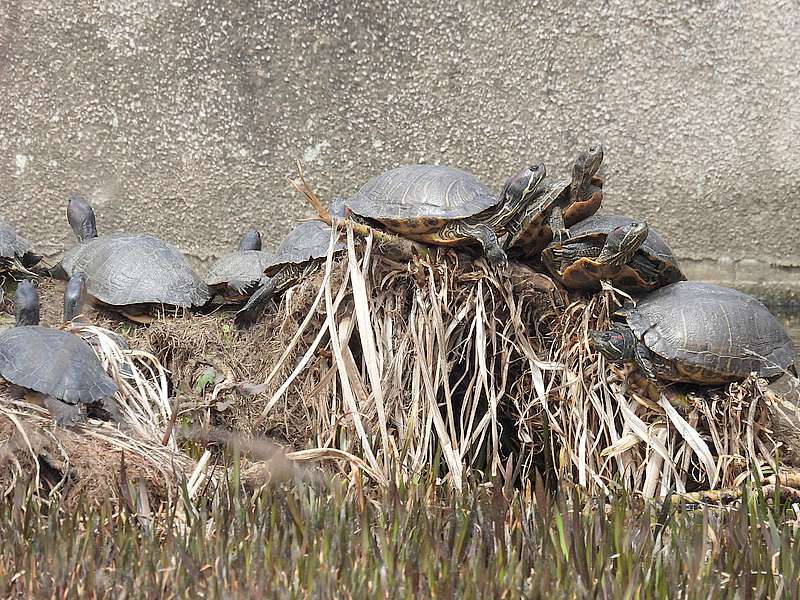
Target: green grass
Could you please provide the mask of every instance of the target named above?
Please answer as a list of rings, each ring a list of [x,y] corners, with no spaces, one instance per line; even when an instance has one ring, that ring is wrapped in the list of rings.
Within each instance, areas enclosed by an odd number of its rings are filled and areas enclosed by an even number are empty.
[[[427,484],[366,494],[335,480],[284,483],[255,494],[223,490],[193,515],[171,509],[148,520],[110,503],[66,511],[42,507],[20,484],[15,495],[0,507],[0,596],[92,597],[272,597],[485,598],[489,597],[708,598],[796,597],[800,591],[799,528],[785,521],[794,514],[784,503],[749,494],[735,507],[691,510],[646,505],[626,499],[580,499],[576,493],[551,495],[540,489],[523,492],[472,485],[458,495]]]

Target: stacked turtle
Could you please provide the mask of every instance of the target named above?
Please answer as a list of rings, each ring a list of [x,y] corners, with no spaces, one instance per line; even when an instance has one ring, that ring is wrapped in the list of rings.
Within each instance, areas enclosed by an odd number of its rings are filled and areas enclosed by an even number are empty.
[[[425,243],[448,246],[479,244],[492,265],[503,266],[509,258],[546,271],[568,289],[590,291],[600,289],[604,281],[629,295],[630,299],[615,317],[618,321],[610,332],[593,332],[593,346],[612,362],[634,362],[652,381],[677,381],[715,385],[743,379],[752,373],[768,379],[782,374],[793,365],[796,352],[790,337],[778,320],[756,299],[739,291],[706,284],[688,282],[664,237],[646,223],[623,215],[598,213],[603,201],[603,180],[597,175],[605,153],[602,144],[595,144],[575,159],[570,179],[546,179],[544,163],[528,168],[509,179],[499,196],[494,196],[473,176],[457,169],[428,165],[405,166],[385,172],[367,182],[352,198],[333,201],[340,216],[349,213],[353,219]]]

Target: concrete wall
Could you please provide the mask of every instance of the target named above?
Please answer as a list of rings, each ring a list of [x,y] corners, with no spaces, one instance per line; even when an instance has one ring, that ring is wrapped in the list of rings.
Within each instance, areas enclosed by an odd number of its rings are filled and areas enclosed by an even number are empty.
[[[399,163],[421,161],[450,163],[473,171],[495,187],[526,162],[543,159],[553,174],[565,173],[575,153],[597,139],[606,144],[607,208],[642,216],[666,235],[693,275],[740,282],[774,280],[786,289],[798,286],[800,219],[795,208],[800,186],[800,43],[800,11],[777,1],[533,1],[524,6],[509,0],[331,2],[223,0],[1,0],[0,5],[0,213],[50,253],[72,243],[64,217],[66,192],[78,190],[95,202],[101,231],[133,229],[158,233],[202,261],[226,251],[249,224],[260,225],[274,245],[306,208],[285,183],[296,157],[304,160],[310,179],[323,196],[354,191],[369,176]]]

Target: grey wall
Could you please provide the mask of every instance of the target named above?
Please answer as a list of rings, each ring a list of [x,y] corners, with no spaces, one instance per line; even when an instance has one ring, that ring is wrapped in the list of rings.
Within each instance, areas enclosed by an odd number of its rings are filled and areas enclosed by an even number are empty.
[[[101,230],[135,229],[158,233],[203,261],[228,249],[245,227],[255,223],[278,239],[307,209],[285,183],[296,158],[305,159],[308,177],[322,195],[354,191],[367,177],[398,163],[422,161],[447,162],[473,171],[495,187],[526,162],[543,159],[552,173],[565,173],[575,153],[597,139],[606,144],[607,207],[643,217],[665,234],[694,275],[734,281],[775,280],[790,288],[798,283],[800,220],[794,206],[800,187],[800,43],[800,12],[790,2],[746,1],[529,2],[524,6],[507,0],[450,2],[270,2],[191,0],[1,0],[0,5],[0,213],[50,253],[71,242],[64,218],[66,192],[83,191],[96,205]]]

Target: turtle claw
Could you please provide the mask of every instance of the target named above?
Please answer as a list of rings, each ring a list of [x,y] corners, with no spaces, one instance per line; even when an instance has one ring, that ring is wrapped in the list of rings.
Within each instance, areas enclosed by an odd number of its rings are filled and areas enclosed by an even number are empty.
[[[552,244],[558,248],[562,247],[565,242],[569,240],[570,236],[569,231],[565,228],[553,230],[553,239]]]
[[[501,270],[505,270],[508,265],[508,259],[506,253],[498,246],[487,249],[486,255],[490,263],[494,266]]]

